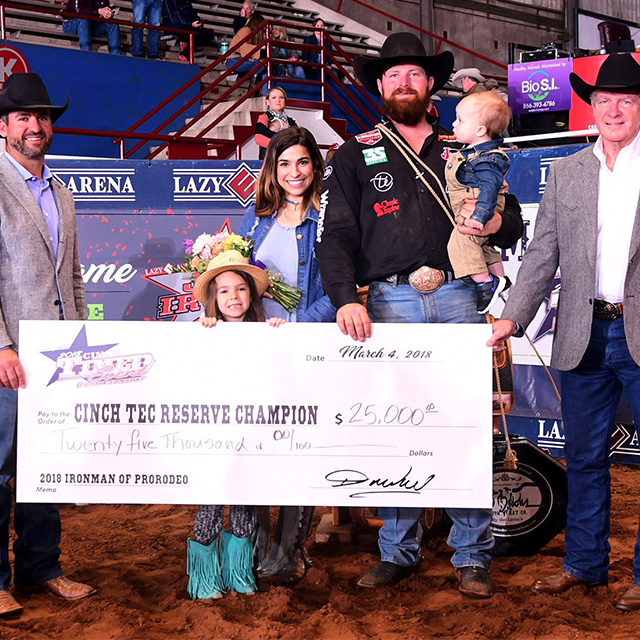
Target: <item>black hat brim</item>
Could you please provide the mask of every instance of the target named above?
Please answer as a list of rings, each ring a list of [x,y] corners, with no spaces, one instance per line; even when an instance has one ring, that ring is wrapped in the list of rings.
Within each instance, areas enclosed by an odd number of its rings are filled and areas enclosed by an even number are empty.
[[[67,109],[69,105],[69,95],[67,95],[67,99],[65,105],[35,104],[21,104],[19,105],[8,99],[0,94],[0,115],[4,115],[11,112],[29,110],[48,110],[54,123],[60,118]]]
[[[600,90],[617,93],[640,92],[640,84],[621,86],[619,84],[611,85],[604,84],[595,85],[591,85],[580,78],[577,74],[572,72],[569,79],[574,92],[586,103],[591,104],[591,97],[594,91]]]
[[[354,59],[354,69],[358,78],[366,89],[375,96],[380,97],[377,82],[385,71],[391,67],[401,64],[415,64],[424,68],[428,75],[435,80],[430,94],[436,93],[443,87],[452,73],[454,65],[454,56],[450,51],[445,52],[431,56],[403,56],[380,58],[372,58],[365,56],[359,56]]]
[[[601,65],[594,84],[587,83],[575,73],[571,73],[569,79],[574,92],[585,102],[590,103],[593,92],[599,90],[619,93],[640,92],[640,65],[630,53],[608,54]]]

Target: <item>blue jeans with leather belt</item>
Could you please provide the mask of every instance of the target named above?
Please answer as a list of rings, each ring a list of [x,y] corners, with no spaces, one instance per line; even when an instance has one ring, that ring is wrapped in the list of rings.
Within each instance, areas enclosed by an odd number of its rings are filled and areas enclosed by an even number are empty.
[[[562,412],[565,431],[565,444],[564,449],[567,466],[569,498],[567,516],[565,570],[584,580],[598,582],[608,580],[609,563],[610,505],[611,501],[610,454],[611,439],[619,400],[623,389],[630,405],[637,431],[640,420],[640,368],[631,357],[627,344],[624,327],[624,316],[614,320],[603,320],[594,317],[589,345],[579,365],[575,369],[561,373],[562,397]],[[634,582],[640,585],[640,540],[636,543],[634,559]]]
[[[434,292],[425,294],[415,291],[411,286],[385,281],[373,282],[370,286],[367,307],[371,320],[375,322],[440,323],[480,323],[486,320],[476,312],[475,283],[464,280],[452,280]],[[488,569],[491,563],[494,541],[490,527],[492,516],[492,509],[456,509],[446,510],[453,523],[447,543],[456,550],[451,560],[454,567],[478,566]],[[379,544],[382,560],[405,566],[415,565],[418,561],[422,531],[419,522],[424,510],[410,507],[393,508],[385,507],[377,510],[384,523],[379,535]]]
[[[59,510],[56,504],[15,503],[14,526],[17,537],[13,547],[15,559],[15,585],[40,584],[63,575],[59,562],[61,529]],[[0,590],[9,590],[11,579],[11,570],[9,554],[9,530],[13,493],[10,481],[16,474],[15,440],[17,415],[17,391],[0,387]]]

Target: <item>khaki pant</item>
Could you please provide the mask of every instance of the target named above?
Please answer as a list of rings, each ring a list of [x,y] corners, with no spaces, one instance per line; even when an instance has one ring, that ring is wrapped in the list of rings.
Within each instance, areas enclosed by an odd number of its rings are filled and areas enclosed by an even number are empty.
[[[449,258],[453,268],[455,277],[460,278],[487,271],[487,266],[502,261],[501,253],[488,243],[489,237],[465,235],[461,233],[456,226],[452,232],[448,245]]]

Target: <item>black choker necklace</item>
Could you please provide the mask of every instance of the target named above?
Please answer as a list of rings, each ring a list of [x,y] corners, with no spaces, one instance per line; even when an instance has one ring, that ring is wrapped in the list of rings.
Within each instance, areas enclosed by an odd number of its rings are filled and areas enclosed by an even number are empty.
[[[300,202],[296,202],[285,197],[284,199],[286,203],[293,204],[294,206],[298,206],[302,203]]]

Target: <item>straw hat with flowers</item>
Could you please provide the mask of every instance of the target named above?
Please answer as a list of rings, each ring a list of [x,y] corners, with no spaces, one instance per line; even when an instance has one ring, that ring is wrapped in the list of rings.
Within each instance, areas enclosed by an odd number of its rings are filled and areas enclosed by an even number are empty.
[[[253,277],[256,287],[258,295],[262,296],[269,287],[271,282],[266,271],[254,265],[249,264],[249,261],[238,250],[227,250],[214,257],[209,263],[206,271],[196,279],[194,287],[194,295],[199,302],[204,305],[207,304],[209,284],[216,276],[223,272],[233,270],[246,272]]]

